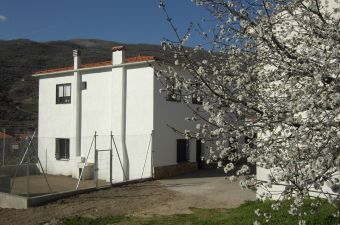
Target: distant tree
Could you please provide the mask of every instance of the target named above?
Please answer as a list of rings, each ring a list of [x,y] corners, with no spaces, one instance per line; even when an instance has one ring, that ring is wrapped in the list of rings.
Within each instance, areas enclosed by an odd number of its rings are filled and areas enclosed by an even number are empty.
[[[291,206],[290,213],[299,216],[301,225],[305,222],[302,210],[302,199],[311,195],[327,197],[331,202],[339,198],[340,188],[339,176],[340,170],[340,85],[339,81],[340,69],[340,30],[339,11],[340,3],[336,0],[331,1],[315,0],[195,0],[196,5],[203,7],[211,13],[213,19],[204,24],[191,24],[184,36],[180,34],[167,11],[164,1],[160,1],[160,6],[163,10],[167,19],[177,35],[177,40],[164,40],[162,47],[173,54],[172,65],[165,71],[159,71],[159,77],[170,82],[172,87],[180,91],[186,104],[194,98],[202,102],[202,106],[192,107],[195,116],[188,119],[196,124],[196,129],[184,131],[188,139],[194,137],[207,141],[212,141],[211,158],[228,172],[235,169],[235,163],[244,158],[249,162],[269,170],[267,179],[261,180],[250,174],[249,166],[245,165],[237,169],[236,175],[245,175],[246,179],[241,181],[242,186],[250,188],[262,188],[267,190],[267,198],[276,193],[271,192],[273,185],[283,186],[282,192],[277,193],[282,198],[294,197],[296,203]],[[203,36],[204,43],[191,49],[185,47],[186,42],[195,32]],[[326,183],[331,190],[324,187]],[[204,27],[214,24],[205,30]],[[161,74],[170,74],[165,77]]]

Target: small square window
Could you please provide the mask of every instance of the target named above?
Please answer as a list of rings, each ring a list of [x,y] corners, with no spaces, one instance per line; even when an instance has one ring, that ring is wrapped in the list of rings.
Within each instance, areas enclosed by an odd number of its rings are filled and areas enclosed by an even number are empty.
[[[86,90],[87,88],[87,82],[85,81],[86,82],[82,82],[81,88],[82,90]]]
[[[70,140],[69,139],[61,138],[56,138],[56,148],[55,155],[57,160],[69,159],[70,144]]]
[[[71,84],[69,83],[67,84],[60,84],[56,85],[56,104],[70,104],[71,102]]]

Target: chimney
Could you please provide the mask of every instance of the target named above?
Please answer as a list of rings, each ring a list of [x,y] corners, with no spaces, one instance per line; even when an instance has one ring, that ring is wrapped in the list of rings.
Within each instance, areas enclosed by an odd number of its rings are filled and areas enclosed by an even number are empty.
[[[73,50],[74,65],[74,69],[79,69],[80,67],[81,59],[80,61],[81,57],[81,51],[79,50]]]
[[[125,50],[126,50],[125,46],[116,46],[112,48],[112,64],[114,65],[116,64],[120,64],[124,63],[125,57]]]
[[[74,74],[74,83],[73,81],[74,89],[73,87],[74,93],[74,109],[73,107],[74,119],[75,133],[74,132],[75,140],[75,150],[76,156],[81,156],[81,116],[82,106],[81,89],[82,77],[80,71],[75,71]],[[74,66],[74,70],[76,70],[80,68],[81,60],[81,52],[78,50],[73,50]]]

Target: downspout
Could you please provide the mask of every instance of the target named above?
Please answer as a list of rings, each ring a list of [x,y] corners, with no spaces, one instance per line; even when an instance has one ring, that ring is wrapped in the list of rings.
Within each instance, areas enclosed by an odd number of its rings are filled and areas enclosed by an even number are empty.
[[[81,87],[82,79],[81,72],[76,70],[80,68],[81,61],[80,57],[82,53],[78,50],[73,50],[74,64],[74,72],[75,96],[75,104],[74,102],[75,108],[75,152],[77,157],[81,156],[81,119],[82,107],[81,100],[82,102],[81,93]]]

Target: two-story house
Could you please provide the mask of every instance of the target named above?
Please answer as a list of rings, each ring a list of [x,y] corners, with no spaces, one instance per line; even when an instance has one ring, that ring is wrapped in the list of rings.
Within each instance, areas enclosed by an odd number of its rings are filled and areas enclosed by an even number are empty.
[[[64,175],[78,178],[86,160],[87,164],[97,161],[99,179],[109,180],[110,168],[110,155],[104,152],[100,152],[95,156],[93,138],[96,131],[97,136],[95,140],[95,149],[113,149],[112,164],[111,170],[113,182],[151,177],[161,177],[179,174],[197,168],[197,162],[204,153],[200,142],[185,139],[171,130],[168,125],[184,130],[188,125],[183,119],[191,113],[180,98],[168,98],[159,91],[163,86],[154,75],[161,65],[156,57],[150,56],[141,56],[125,58],[125,47],[120,46],[112,48],[112,61],[81,65],[81,54],[76,49],[73,53],[74,66],[37,72],[33,76],[39,78],[39,148],[39,156],[45,171],[49,174]],[[111,139],[111,131],[114,143]]]

